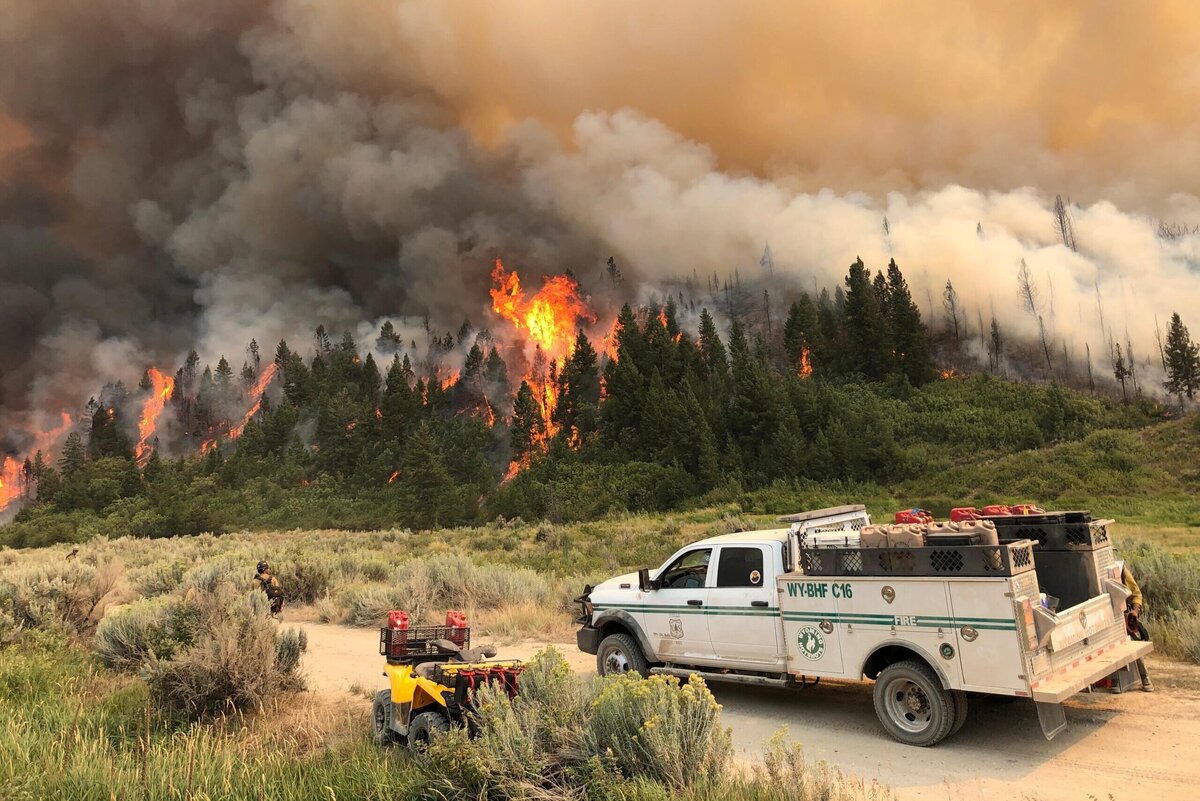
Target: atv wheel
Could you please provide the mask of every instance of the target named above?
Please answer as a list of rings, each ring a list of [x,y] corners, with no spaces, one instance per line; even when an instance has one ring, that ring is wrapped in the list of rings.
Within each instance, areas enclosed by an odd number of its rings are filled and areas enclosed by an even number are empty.
[[[372,706],[372,733],[374,741],[381,746],[393,745],[398,739],[396,732],[391,728],[392,711],[391,690],[382,690],[375,695]]]
[[[644,677],[648,675],[648,662],[635,640],[627,634],[620,633],[607,636],[601,643],[597,652],[597,672],[601,675],[610,675],[635,672]]]
[[[892,664],[880,673],[874,686],[873,696],[876,713],[886,731],[895,739],[906,744],[925,747],[935,745],[950,734],[956,721],[956,708],[955,699],[950,691],[943,689],[934,671],[923,663],[911,660]]]
[[[450,726],[449,721],[444,713],[436,711],[427,711],[417,715],[412,719],[408,731],[408,746],[415,751],[424,751],[433,739],[449,731]]]

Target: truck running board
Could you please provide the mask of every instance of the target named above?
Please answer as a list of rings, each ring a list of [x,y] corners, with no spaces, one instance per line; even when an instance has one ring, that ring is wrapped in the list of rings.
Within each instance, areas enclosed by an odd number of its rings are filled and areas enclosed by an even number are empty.
[[[694,676],[699,676],[706,681],[743,684],[759,686],[786,687],[793,686],[790,678],[782,678],[763,675],[752,675],[702,671],[683,668],[667,667],[654,667],[649,672],[653,674],[670,675],[685,679]]]

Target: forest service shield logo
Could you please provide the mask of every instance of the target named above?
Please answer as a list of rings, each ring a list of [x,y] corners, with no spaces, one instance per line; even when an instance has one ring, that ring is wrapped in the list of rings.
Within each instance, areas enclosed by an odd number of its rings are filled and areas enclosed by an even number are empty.
[[[815,628],[811,626],[802,627],[797,636],[797,643],[801,655],[810,660],[818,660],[825,654],[825,643],[823,635]]]

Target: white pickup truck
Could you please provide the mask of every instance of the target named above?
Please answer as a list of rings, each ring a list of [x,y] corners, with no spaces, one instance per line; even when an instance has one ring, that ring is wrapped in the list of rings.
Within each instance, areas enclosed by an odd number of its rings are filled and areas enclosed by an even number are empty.
[[[805,685],[810,679],[874,680],[874,708],[885,730],[899,742],[930,746],[959,730],[966,720],[968,692],[1033,699],[1044,732],[1049,739],[1067,727],[1062,701],[1106,676],[1129,682],[1129,666],[1153,647],[1128,638],[1122,610],[1129,592],[1121,582],[1104,521],[1064,525],[1032,519],[1024,528],[1006,529],[1030,538],[989,545],[925,545],[917,547],[859,548],[858,532],[870,523],[863,506],[819,510],[779,519],[790,527],[712,537],[683,547],[656,569],[620,576],[584,590],[577,644],[582,651],[597,655],[598,671],[701,675],[707,680],[784,687]]]

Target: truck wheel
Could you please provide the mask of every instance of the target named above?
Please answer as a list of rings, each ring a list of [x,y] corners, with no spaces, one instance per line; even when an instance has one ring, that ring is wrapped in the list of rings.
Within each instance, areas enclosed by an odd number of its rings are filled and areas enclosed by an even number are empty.
[[[424,751],[434,738],[449,731],[449,721],[444,713],[437,711],[427,711],[417,715],[412,719],[408,731],[408,741],[409,747],[416,751]]]
[[[394,744],[397,739],[397,733],[390,728],[391,718],[391,689],[379,691],[374,697],[372,707],[372,733],[374,741],[381,746]]]
[[[956,703],[950,691],[943,689],[935,673],[925,663],[909,660],[890,665],[879,674],[874,687],[873,696],[876,713],[886,731],[895,739],[903,743],[922,747],[935,745],[950,734],[956,721]]]
[[[600,676],[636,672],[644,677],[648,675],[648,663],[636,641],[629,634],[617,633],[607,637],[601,642],[597,652],[597,671]]]
[[[948,736],[952,736],[958,733],[966,722],[968,715],[968,697],[966,692],[962,691],[952,691],[952,695],[955,709],[955,717],[953,725]]]

